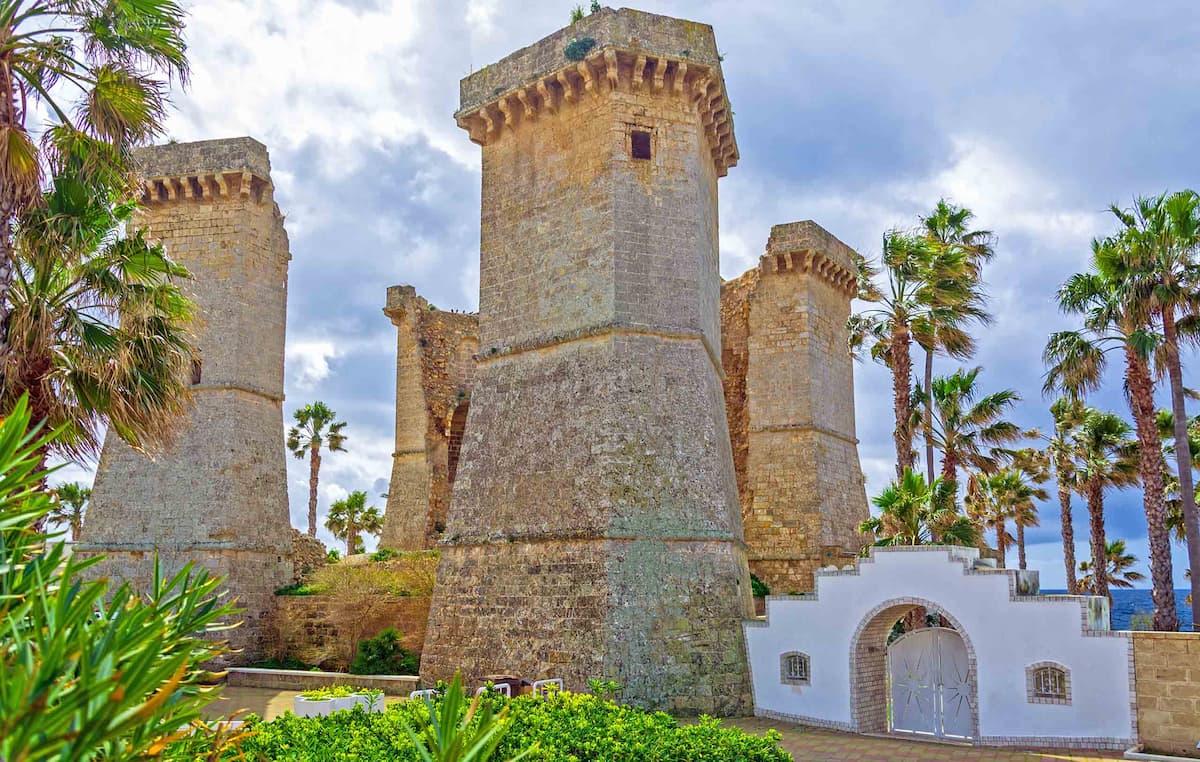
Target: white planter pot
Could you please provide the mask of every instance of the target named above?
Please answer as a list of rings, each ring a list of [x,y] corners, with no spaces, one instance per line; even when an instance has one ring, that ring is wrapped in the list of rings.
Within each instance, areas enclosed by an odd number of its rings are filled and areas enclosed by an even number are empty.
[[[300,717],[314,717],[325,716],[331,713],[337,709],[335,703],[339,699],[307,699],[300,695],[295,695],[293,702],[293,712]]]

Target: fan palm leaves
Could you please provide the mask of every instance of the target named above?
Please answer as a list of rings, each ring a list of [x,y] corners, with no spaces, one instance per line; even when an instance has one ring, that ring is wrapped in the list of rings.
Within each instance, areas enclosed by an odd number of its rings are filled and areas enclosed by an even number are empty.
[[[1072,437],[1075,451],[1075,471],[1080,490],[1085,497],[1089,511],[1093,573],[1088,587],[1093,595],[1108,596],[1108,582],[1105,568],[1096,564],[1105,557],[1107,545],[1104,522],[1104,494],[1107,489],[1131,486],[1138,481],[1138,455],[1136,442],[1130,439],[1132,428],[1124,419],[1112,413],[1089,408]]]
[[[972,546],[978,542],[978,532],[973,522],[954,508],[950,495],[951,486],[939,479],[927,483],[922,474],[909,467],[901,479],[888,485],[872,502],[882,513],[861,523],[858,531],[875,536],[875,546],[916,545],[934,544]]]
[[[171,260],[160,245],[150,242],[143,231],[131,228],[135,206],[95,194],[74,175],[56,177],[41,206],[26,210],[15,229],[13,256],[16,268],[9,292],[8,348],[0,368],[0,414],[27,393],[33,419],[60,433],[49,445],[49,452],[79,461],[98,455],[105,426],[139,451],[154,452],[172,443],[179,416],[190,403],[190,373],[196,350],[191,330],[196,310],[179,285],[190,277],[186,269]]]
[[[1043,438],[1045,442],[1043,452],[1047,464],[1053,469],[1060,509],[1060,517],[1066,575],[1067,593],[1073,595],[1078,593],[1072,510],[1072,496],[1078,487],[1074,465],[1074,431],[1081,424],[1087,409],[1084,403],[1077,397],[1060,397],[1049,407],[1053,422],[1053,433],[1047,437],[1035,431],[1029,433]]]
[[[981,396],[978,381],[982,368],[960,369],[952,374],[934,379],[928,396],[933,414],[929,436],[934,445],[942,454],[941,480],[956,486],[959,466],[982,472],[993,472],[997,467],[999,454],[994,447],[1023,438],[1024,434],[1018,426],[1003,417],[1021,397],[1015,390],[1004,390]],[[919,389],[913,396],[922,406],[927,398],[924,391]],[[919,411],[913,414],[914,424],[920,415]]]
[[[382,516],[376,507],[366,505],[366,491],[353,491],[344,499],[336,501],[332,504],[326,518],[325,526],[333,533],[334,537],[345,541],[347,545],[347,556],[363,552],[362,532],[378,536],[382,529]]]
[[[1110,209],[1122,226],[1120,237],[1124,245],[1112,261],[1113,269],[1130,284],[1135,303],[1162,322],[1163,349],[1158,359],[1170,382],[1171,409],[1174,417],[1174,438],[1177,444],[1188,441],[1187,418],[1180,346],[1195,343],[1200,336],[1200,195],[1190,189],[1181,192],[1136,198],[1132,208],[1122,209],[1114,205]],[[1191,577],[1193,600],[1200,598],[1200,515],[1197,508],[1192,468],[1187,447],[1177,445],[1175,455]],[[1200,620],[1193,627],[1200,630]]]
[[[1115,540],[1106,544],[1106,565],[1104,575],[1110,587],[1127,589],[1132,588],[1134,584],[1145,579],[1145,575],[1133,569],[1139,559],[1127,552],[1125,540]],[[1094,565],[1085,561],[1080,563],[1079,571],[1084,574],[1080,581],[1080,587],[1095,594],[1099,594],[1094,588]],[[1103,593],[1112,601],[1111,589]]]
[[[871,305],[848,320],[851,350],[857,354],[865,349],[873,359],[886,365],[892,373],[895,422],[893,435],[897,458],[897,478],[902,479],[904,470],[914,464],[912,409],[912,363],[911,350],[915,326],[925,326],[922,330],[928,332],[938,310],[954,310],[971,301],[975,286],[969,257],[962,248],[937,245],[921,234],[892,230],[884,234],[879,268],[861,257],[857,259],[858,297]],[[884,283],[882,287],[874,281],[882,274]]]
[[[59,485],[52,490],[54,501],[51,511],[46,515],[49,522],[60,525],[65,524],[70,527],[70,538],[73,543],[78,540],[81,532],[84,514],[92,493],[92,489],[77,482],[70,482]]]
[[[310,469],[308,515],[308,535],[317,536],[317,503],[320,465],[322,461],[321,450],[323,446],[329,451],[344,451],[346,436],[343,432],[346,422],[336,420],[337,414],[321,401],[317,401],[294,411],[295,424],[287,434],[286,447],[299,459],[309,458]]]
[[[128,188],[131,149],[161,133],[167,102],[167,80],[187,81],[188,68],[182,36],[185,14],[180,6],[170,0],[139,0],[135,2],[101,2],[97,0],[0,0],[0,327],[4,324],[10,304],[10,289],[16,269],[13,254],[12,226],[19,216],[42,201],[42,178],[47,169],[58,175],[71,165],[90,189]],[[39,141],[30,133],[31,117],[40,102],[49,114],[48,125]]]
[[[975,341],[965,327],[972,322],[985,325],[991,322],[991,315],[984,309],[984,299],[980,286],[982,264],[994,256],[995,236],[990,231],[969,229],[974,216],[971,210],[940,199],[930,215],[921,217],[921,230],[928,242],[937,247],[958,249],[965,255],[961,274],[962,286],[956,286],[959,298],[958,303],[931,309],[913,324],[914,339],[925,350],[923,389],[928,390],[932,384],[934,355],[940,352],[962,361],[974,355]],[[927,477],[931,482],[934,477],[934,446],[929,434],[932,426],[932,410],[927,396],[921,429],[924,433]]]
[[[1166,523],[1161,455],[1154,403],[1154,380],[1151,368],[1156,356],[1161,357],[1162,337],[1152,329],[1151,316],[1122,265],[1128,255],[1129,243],[1119,236],[1092,241],[1092,270],[1072,276],[1059,290],[1057,298],[1062,311],[1083,317],[1083,329],[1052,334],[1043,355],[1048,367],[1045,390],[1063,389],[1077,395],[1098,389],[1110,351],[1123,354],[1125,369],[1125,390],[1135,425],[1140,450],[1139,467],[1143,490],[1143,507],[1148,527],[1155,629],[1170,630],[1178,629],[1169,534]]]

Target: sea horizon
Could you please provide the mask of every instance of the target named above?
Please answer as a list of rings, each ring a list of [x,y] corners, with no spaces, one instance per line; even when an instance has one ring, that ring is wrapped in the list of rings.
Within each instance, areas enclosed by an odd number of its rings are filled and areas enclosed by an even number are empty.
[[[1111,616],[1113,630],[1130,630],[1130,621],[1135,614],[1142,613],[1150,614],[1153,610],[1150,588],[1116,588],[1111,591],[1113,598]],[[1193,617],[1193,608],[1184,602],[1191,590],[1185,589],[1176,589],[1176,606],[1180,622],[1180,629],[1186,631],[1192,627]],[[1066,589],[1043,589],[1041,594],[1067,594]]]

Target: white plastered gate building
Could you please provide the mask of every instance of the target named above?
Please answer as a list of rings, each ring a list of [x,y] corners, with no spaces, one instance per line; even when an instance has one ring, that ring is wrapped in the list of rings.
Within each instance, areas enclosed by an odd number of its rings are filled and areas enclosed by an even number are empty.
[[[756,714],[845,731],[865,733],[905,732],[992,745],[1126,749],[1137,741],[1132,644],[1129,634],[1108,630],[1108,601],[1096,597],[1038,595],[1036,572],[979,568],[976,548],[927,547],[873,548],[870,557],[858,559],[852,569],[818,571],[815,594],[768,597],[766,618],[745,622]],[[940,614],[949,626],[915,631],[888,644],[893,624],[918,606]]]

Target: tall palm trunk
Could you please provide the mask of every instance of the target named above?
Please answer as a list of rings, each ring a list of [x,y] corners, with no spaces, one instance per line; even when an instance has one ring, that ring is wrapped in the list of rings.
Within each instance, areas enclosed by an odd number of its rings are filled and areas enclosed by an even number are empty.
[[[1109,597],[1107,573],[1107,549],[1104,519],[1103,486],[1099,479],[1093,478],[1086,484],[1086,497],[1089,513],[1091,536],[1092,576],[1093,582],[1090,594],[1096,596]]]
[[[1153,382],[1148,365],[1126,344],[1126,379],[1139,447],[1139,468],[1143,489],[1143,505],[1147,523],[1154,610],[1153,621],[1155,630],[1176,631],[1179,627],[1174,588],[1171,552],[1171,540],[1166,520],[1162,466],[1161,443],[1156,423],[1156,415],[1153,398]]]
[[[890,351],[893,386],[895,421],[894,439],[897,458],[896,470],[898,479],[902,479],[905,470],[913,466],[911,415],[912,366],[911,355],[912,338],[907,324],[900,324],[895,327],[892,334]]]
[[[1168,376],[1170,380],[1172,409],[1174,420],[1174,442],[1189,564],[1191,572],[1191,592],[1194,611],[1200,611],[1200,517],[1197,513],[1184,395],[1185,391],[1183,382],[1175,317],[1173,309],[1167,309],[1162,312]],[[1200,617],[1193,617],[1193,630],[1200,631]]]
[[[1058,485],[1058,494],[1060,502],[1060,508],[1066,577],[1067,592],[1071,595],[1079,594],[1078,587],[1075,552],[1073,521],[1071,510],[1071,497],[1072,491],[1061,475],[1059,470]]]
[[[18,205],[15,188],[1,188],[0,193],[0,358],[4,355],[7,342],[8,324],[10,309],[10,294],[15,272],[11,232]],[[25,115],[18,114],[17,97],[12,70],[12,51],[0,56],[0,125],[8,129],[23,129],[17,120]],[[0,27],[0,47],[6,47],[15,31],[10,26]]]
[[[321,459],[319,452],[319,441],[314,441],[311,446],[310,455],[310,475],[309,484],[310,490],[308,508],[308,535],[315,537],[317,533],[318,478]]]
[[[1026,561],[1025,530],[1025,525],[1018,520],[1016,523],[1018,558],[1020,570],[1026,570],[1027,566]]]
[[[358,546],[358,537],[359,533],[358,528],[354,523],[351,522],[347,524],[347,556],[353,555],[355,553]]]
[[[1006,564],[1007,542],[1005,537],[1006,533],[1006,522],[1001,522],[996,530],[997,538],[997,550],[999,554],[999,568],[1003,569],[1007,568]]]
[[[934,447],[932,439],[932,398],[931,389],[933,373],[933,354],[932,350],[927,350],[925,356],[924,380],[925,405],[923,425],[927,476],[928,483],[932,483],[934,479]]]

